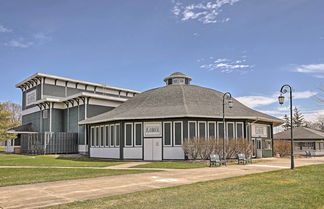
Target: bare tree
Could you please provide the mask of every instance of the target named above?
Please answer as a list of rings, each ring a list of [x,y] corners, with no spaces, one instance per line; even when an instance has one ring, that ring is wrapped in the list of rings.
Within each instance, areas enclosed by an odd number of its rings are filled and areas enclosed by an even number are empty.
[[[14,103],[10,102],[6,102],[4,103],[3,103],[5,110],[6,110],[11,113],[10,120],[12,122],[21,124],[22,116],[22,109],[21,105]]]

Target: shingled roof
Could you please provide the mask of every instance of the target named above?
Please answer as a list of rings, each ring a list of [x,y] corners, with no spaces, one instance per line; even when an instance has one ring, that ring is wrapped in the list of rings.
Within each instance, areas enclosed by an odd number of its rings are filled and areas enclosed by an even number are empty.
[[[91,124],[111,121],[139,119],[158,119],[171,118],[190,117],[209,118],[218,119],[222,118],[222,103],[223,93],[215,90],[194,85],[168,85],[163,87],[152,89],[139,94],[132,98],[131,98],[113,110],[82,121],[78,124]],[[247,119],[271,122],[275,125],[282,124],[282,120],[277,118],[254,110],[242,104],[233,98],[233,106],[230,110],[226,106],[226,119]]]
[[[15,127],[12,128],[7,131],[7,133],[12,133],[16,134],[25,133],[36,133],[37,131],[32,124],[33,123],[29,123]]]
[[[295,127],[297,128],[293,128],[293,138],[297,140],[312,139],[324,139],[324,132],[316,130],[310,128],[302,127]],[[289,130],[288,130],[274,134],[274,139],[278,139],[287,140],[291,138],[290,134],[291,134],[290,128]]]

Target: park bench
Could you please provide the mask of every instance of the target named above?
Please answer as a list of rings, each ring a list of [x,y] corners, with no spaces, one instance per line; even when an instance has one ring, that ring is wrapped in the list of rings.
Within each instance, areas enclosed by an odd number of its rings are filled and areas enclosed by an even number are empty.
[[[306,155],[306,158],[311,157],[312,157],[312,155],[310,151],[305,151]]]
[[[216,154],[211,154],[210,157],[210,167],[214,166],[212,165],[217,166],[218,163],[219,165],[220,167],[223,163],[226,167],[227,163],[227,161],[223,159],[220,159],[220,156]]]
[[[245,154],[239,153],[238,155],[237,153],[238,164],[242,163],[243,164],[247,164],[248,162],[252,163],[252,158],[250,157],[246,157]]]

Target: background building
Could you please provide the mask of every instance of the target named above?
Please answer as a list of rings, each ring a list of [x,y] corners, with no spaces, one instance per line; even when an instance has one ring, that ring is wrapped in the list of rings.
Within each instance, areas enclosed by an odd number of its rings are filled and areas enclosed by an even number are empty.
[[[78,149],[79,152],[88,152],[88,141],[85,126],[78,126],[78,122],[97,115],[111,110],[118,106],[129,98],[133,97],[140,92],[137,91],[99,84],[40,73],[37,73],[19,83],[15,87],[22,89],[22,126],[11,130],[12,133],[22,134],[47,133],[76,133]],[[13,141],[9,143],[15,144]]]

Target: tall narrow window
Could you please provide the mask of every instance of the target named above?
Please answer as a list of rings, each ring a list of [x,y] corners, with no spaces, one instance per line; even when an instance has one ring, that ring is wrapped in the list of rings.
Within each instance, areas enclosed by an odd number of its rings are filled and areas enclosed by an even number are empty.
[[[194,139],[196,136],[196,122],[189,122],[189,137],[188,135],[189,139]]]
[[[94,143],[94,146],[98,146],[99,134],[99,127],[96,127],[96,135]]]
[[[120,126],[118,123],[116,126],[116,143],[115,143],[117,147],[119,146],[120,142]]]
[[[269,126],[267,126],[267,137],[270,138],[271,138],[271,127]]]
[[[125,145],[127,146],[131,146],[134,144],[132,143],[133,137],[132,124],[128,123],[126,123],[125,126]]]
[[[243,131],[243,123],[236,123],[236,128],[237,132],[236,130],[237,139],[241,139],[244,138]]]
[[[227,129],[228,139],[234,139],[234,135],[235,137],[234,132],[234,123],[227,123]]]
[[[109,146],[110,142],[110,128],[108,124],[105,128],[106,128],[106,132],[105,139],[106,137],[105,142],[105,146]]]
[[[199,128],[199,132],[197,133],[199,133],[199,137],[201,138],[205,138],[206,136],[206,123],[204,122],[199,122],[198,124]]]
[[[92,126],[91,131],[91,137],[90,146],[94,146],[95,132],[95,130]]]
[[[174,145],[182,145],[182,122],[174,122]]]
[[[208,130],[209,138],[216,138],[216,123],[214,122],[209,122],[208,125]]]
[[[116,126],[112,125],[110,127],[110,137],[111,135],[110,140],[110,146],[113,147],[114,147],[115,139],[115,129],[114,131],[115,127]]]
[[[104,126],[101,126],[100,129],[100,134],[101,132],[100,137],[100,146],[104,146]]]
[[[164,135],[163,133],[164,141],[164,145],[169,146],[171,145],[172,136],[171,132],[172,134],[171,129],[171,122],[165,122],[164,125]]]
[[[135,145],[137,146],[141,146],[142,144],[142,124],[140,123],[135,123]]]
[[[220,139],[224,138],[224,128],[223,123],[218,123],[218,138]]]

